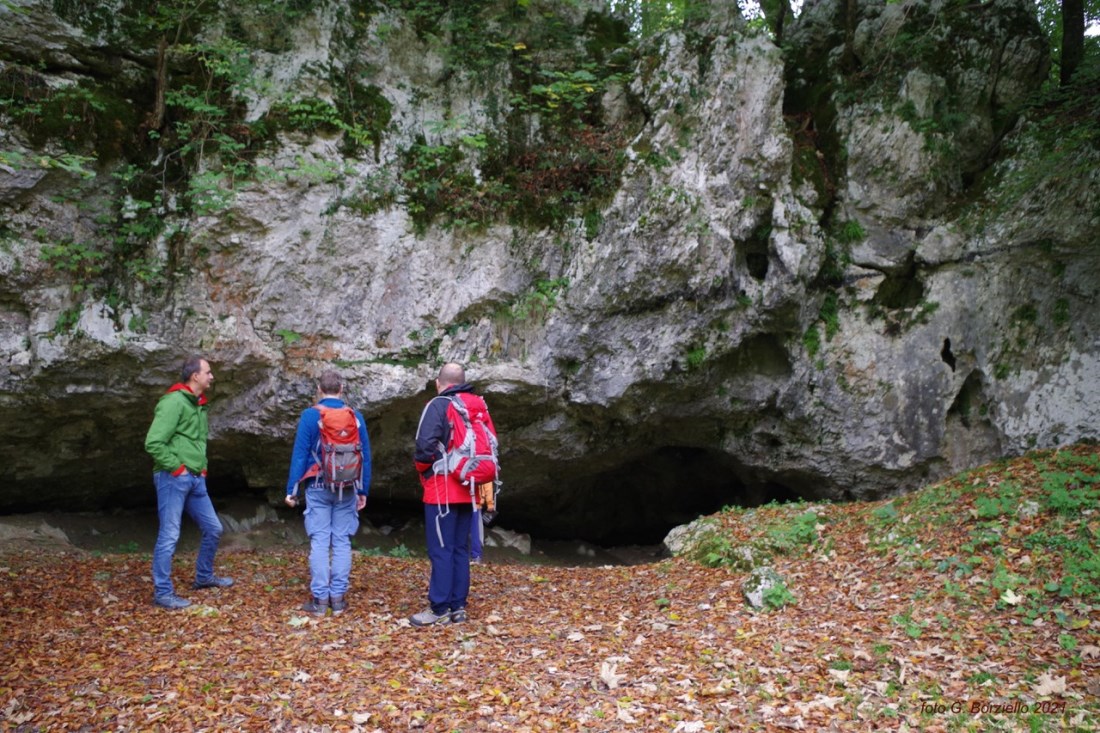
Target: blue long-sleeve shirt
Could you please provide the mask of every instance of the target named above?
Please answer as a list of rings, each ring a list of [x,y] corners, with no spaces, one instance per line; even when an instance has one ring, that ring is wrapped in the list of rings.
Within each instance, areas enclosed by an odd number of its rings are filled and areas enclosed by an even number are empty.
[[[286,490],[288,496],[295,495],[297,486],[303,479],[311,468],[317,465],[317,456],[319,452],[320,432],[319,423],[321,418],[319,410],[314,406],[303,411],[297,427]],[[358,425],[363,458],[359,495],[368,496],[371,480],[371,455],[369,439],[364,418],[358,410],[354,410]],[[337,397],[326,397],[318,403],[324,407],[337,408],[344,407],[345,403]]]

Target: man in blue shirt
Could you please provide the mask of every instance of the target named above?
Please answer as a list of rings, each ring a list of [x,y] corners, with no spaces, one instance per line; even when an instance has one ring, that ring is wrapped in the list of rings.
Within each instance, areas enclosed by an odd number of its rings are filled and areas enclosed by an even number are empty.
[[[335,616],[347,609],[346,595],[352,563],[351,538],[359,528],[358,512],[365,508],[371,479],[370,445],[364,418],[359,411],[348,408],[342,398],[343,381],[338,371],[328,370],[321,375],[317,389],[319,398],[317,404],[303,411],[297,428],[287,486],[286,503],[292,507],[297,505],[299,484],[305,482],[305,529],[310,538],[311,598],[301,609],[316,616],[325,616],[330,608]],[[320,469],[321,412],[329,410],[350,410],[357,424],[362,463],[360,478],[354,490],[336,489],[325,486]]]

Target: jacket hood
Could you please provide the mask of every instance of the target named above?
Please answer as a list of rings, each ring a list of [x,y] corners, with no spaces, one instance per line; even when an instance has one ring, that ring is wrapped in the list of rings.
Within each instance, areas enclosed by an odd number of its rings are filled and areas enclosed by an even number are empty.
[[[167,390],[167,393],[179,391],[185,392],[192,397],[196,397],[187,385],[182,383],[176,383]],[[197,404],[201,406],[207,404],[207,396],[204,394],[197,397]]]

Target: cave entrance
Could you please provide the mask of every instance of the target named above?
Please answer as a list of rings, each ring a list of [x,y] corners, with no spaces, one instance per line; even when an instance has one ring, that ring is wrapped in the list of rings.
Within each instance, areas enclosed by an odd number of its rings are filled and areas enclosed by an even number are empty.
[[[655,545],[661,543],[670,529],[729,506],[751,507],[774,501],[795,501],[807,493],[795,483],[757,478],[733,457],[720,451],[690,447],[664,447],[587,476],[563,478],[561,486],[538,491],[545,499],[512,503],[503,495],[501,522],[510,528],[527,533],[537,539],[586,541],[605,547],[620,545]]]

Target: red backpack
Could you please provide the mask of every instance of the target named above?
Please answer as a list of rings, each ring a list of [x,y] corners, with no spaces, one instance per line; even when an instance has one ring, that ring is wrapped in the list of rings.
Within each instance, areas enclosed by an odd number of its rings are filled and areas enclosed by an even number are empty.
[[[322,483],[328,489],[341,491],[345,488],[360,489],[363,463],[362,444],[359,437],[359,422],[352,408],[345,406],[336,408],[316,405],[321,417],[319,421],[320,437],[316,458]]]
[[[450,441],[444,453],[445,467],[460,483],[478,485],[494,482],[498,478],[499,466],[497,437],[484,399],[470,393],[458,393],[448,397],[447,417],[450,427]]]

